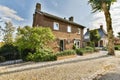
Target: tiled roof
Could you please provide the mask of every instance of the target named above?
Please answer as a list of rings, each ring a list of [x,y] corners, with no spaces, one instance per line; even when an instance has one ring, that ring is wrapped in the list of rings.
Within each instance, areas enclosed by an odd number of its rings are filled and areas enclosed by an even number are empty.
[[[37,13],[42,14],[47,17],[48,17],[61,21],[68,23],[73,25],[78,26],[82,28],[84,28],[86,27],[79,24],[72,21],[67,20],[63,18],[53,15],[49,14],[45,12],[40,11],[36,11]]]

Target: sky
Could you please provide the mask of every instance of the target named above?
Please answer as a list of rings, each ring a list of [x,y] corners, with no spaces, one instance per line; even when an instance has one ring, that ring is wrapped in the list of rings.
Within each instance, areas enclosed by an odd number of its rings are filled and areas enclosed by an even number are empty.
[[[42,6],[42,11],[58,16],[63,18],[66,17],[67,19],[71,16],[74,16],[74,22],[78,23],[86,27],[85,31],[84,31],[85,33],[87,28],[93,29],[98,28],[101,24],[103,25],[105,30],[106,30],[106,25],[103,12],[100,12],[92,13],[91,9],[92,10],[90,5],[88,5],[88,0],[0,0],[0,23],[1,26],[4,26],[4,24],[1,20],[4,21],[11,21],[16,28],[19,26],[23,26],[22,27],[27,25],[32,26],[33,18],[34,10],[35,12],[35,7],[36,3],[40,3]],[[112,18],[114,34],[117,35],[118,32],[120,32],[120,27],[119,29],[120,23],[119,24],[120,18],[120,0],[116,0],[118,1],[112,5],[110,10]]]

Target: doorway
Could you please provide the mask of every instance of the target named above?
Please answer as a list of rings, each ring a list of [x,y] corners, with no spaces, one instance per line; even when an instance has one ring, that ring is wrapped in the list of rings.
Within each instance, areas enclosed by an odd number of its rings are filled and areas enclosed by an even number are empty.
[[[60,51],[64,51],[64,40],[60,40]]]

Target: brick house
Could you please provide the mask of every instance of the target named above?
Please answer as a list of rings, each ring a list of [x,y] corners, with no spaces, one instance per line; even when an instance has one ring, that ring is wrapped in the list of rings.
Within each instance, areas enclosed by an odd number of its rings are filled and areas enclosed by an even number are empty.
[[[67,49],[72,49],[74,44],[75,44],[77,48],[79,48],[83,46],[82,44],[83,40],[83,31],[85,27],[81,25],[74,22],[74,18],[72,17],[68,18],[70,19],[68,20],[64,18],[61,18],[54,15],[49,14],[45,12],[42,12],[41,9],[41,5],[42,4],[38,3],[36,5],[35,13],[33,15],[33,27],[37,27],[40,26],[45,27],[49,27],[52,31],[56,38],[56,40],[55,41],[50,43],[49,45],[55,52],[60,51],[69,50]]]
[[[101,37],[99,41],[95,43],[95,47],[106,47],[108,43],[107,34],[103,28],[103,25],[100,25],[100,28],[94,30],[97,30],[100,36]],[[89,44],[90,40],[90,30],[88,28],[87,31],[84,35],[84,44],[87,45]]]

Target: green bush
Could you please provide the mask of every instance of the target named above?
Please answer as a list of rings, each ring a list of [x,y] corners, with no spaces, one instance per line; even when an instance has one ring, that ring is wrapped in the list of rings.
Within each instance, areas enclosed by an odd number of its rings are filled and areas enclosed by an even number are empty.
[[[114,47],[115,50],[119,50],[119,48],[118,47]]]
[[[0,55],[4,57],[5,57],[6,60],[10,60],[19,59],[20,57],[19,52],[17,47],[12,44],[7,44],[3,45],[0,49]]]
[[[55,55],[58,56],[64,56],[71,55],[75,55],[77,53],[73,50],[66,50],[61,52],[60,52]]]
[[[55,56],[53,53],[52,53],[48,51],[44,50],[40,50],[39,52],[33,53],[35,54],[30,53],[27,55],[26,60],[31,61],[39,62],[42,61],[52,61],[57,60],[56,54]]]
[[[103,51],[107,51],[107,47],[103,47],[102,49]]]
[[[83,51],[81,49],[77,49],[75,50],[77,54],[78,55],[83,55]]]
[[[4,62],[5,61],[5,57],[1,56],[0,57],[0,62]]]

